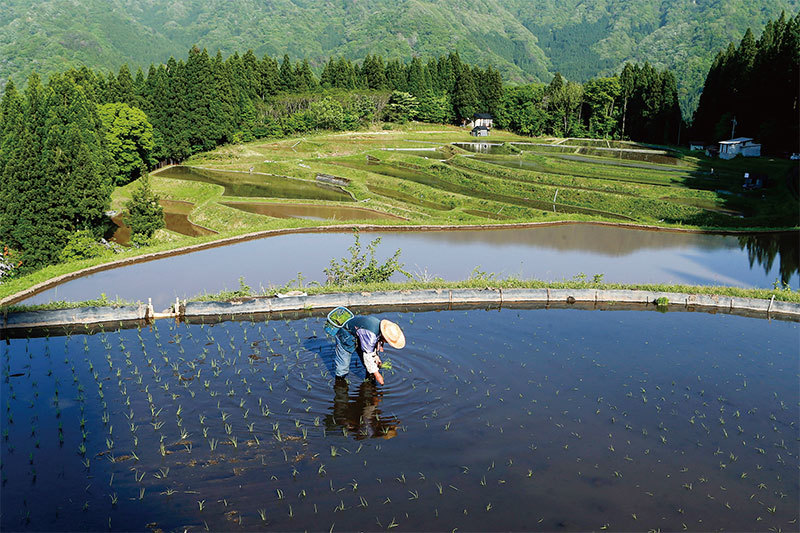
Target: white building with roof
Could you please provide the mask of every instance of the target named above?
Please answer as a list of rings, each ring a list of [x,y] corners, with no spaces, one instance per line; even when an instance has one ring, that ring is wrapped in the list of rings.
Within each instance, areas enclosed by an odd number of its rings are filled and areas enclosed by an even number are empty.
[[[742,137],[732,139],[719,142],[719,157],[723,159],[731,159],[739,155],[746,157],[759,157],[761,154],[761,145],[753,142],[753,138]]]

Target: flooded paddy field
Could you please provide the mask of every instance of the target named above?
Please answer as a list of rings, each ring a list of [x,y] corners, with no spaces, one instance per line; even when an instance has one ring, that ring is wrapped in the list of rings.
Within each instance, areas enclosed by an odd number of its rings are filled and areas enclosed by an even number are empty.
[[[263,174],[252,174],[244,172],[224,171],[213,170],[195,167],[176,166],[167,168],[158,172],[157,176],[168,178],[209,183],[224,186],[224,196],[249,197],[266,197],[344,201],[353,201],[352,197],[340,187],[296,178]]]
[[[4,530],[302,530],[547,530],[796,530],[798,522],[798,324],[727,315],[510,308],[501,310],[404,311],[381,314],[401,324],[409,344],[402,351],[388,350],[383,360],[392,362],[383,388],[362,381],[365,371],[354,361],[348,386],[335,386],[332,374],[332,344],[324,335],[322,317],[254,317],[246,321],[187,325],[164,321],[138,329],[11,339],[0,348],[2,371],[2,481],[0,527]]]
[[[221,202],[222,205],[261,215],[279,218],[297,218],[317,220],[405,220],[401,217],[370,209],[344,206],[335,206],[312,204],[298,204],[294,203],[286,204],[255,202]]]
[[[499,202],[531,208],[564,213],[600,214],[613,219],[628,221],[633,219],[627,216],[588,208],[535,200],[525,197],[513,196],[480,189],[446,180],[433,174],[419,170],[381,162],[362,162],[339,160],[330,163],[341,166],[374,173],[398,179],[406,180],[449,192],[457,193],[474,198]]]
[[[165,229],[189,236],[197,236],[215,234],[217,232],[192,223],[188,218],[194,208],[194,204],[189,202],[162,199],[158,201],[164,211]],[[123,214],[118,214],[111,219],[117,227],[113,234],[112,239],[115,242],[122,245],[128,245],[130,242],[131,231],[129,226],[125,224]]]
[[[775,282],[786,282],[794,289],[800,286],[797,232],[737,236],[653,231],[630,228],[583,224],[564,224],[531,228],[414,232],[370,232],[363,235],[364,240],[382,238],[377,258],[382,261],[400,247],[406,270],[416,275],[440,276],[444,279],[466,279],[476,267],[504,278],[510,275],[556,281],[582,275],[602,274],[605,282],[712,284],[746,287],[772,287]],[[257,290],[285,284],[302,273],[308,281],[325,282],[324,271],[332,258],[341,256],[353,242],[352,232],[283,235],[233,244],[99,272],[66,282],[28,298],[25,303],[35,304],[64,299],[78,301],[96,297],[101,293],[134,301],[152,297],[156,309],[163,309],[177,298],[188,298],[202,293],[236,288],[240,277]]]

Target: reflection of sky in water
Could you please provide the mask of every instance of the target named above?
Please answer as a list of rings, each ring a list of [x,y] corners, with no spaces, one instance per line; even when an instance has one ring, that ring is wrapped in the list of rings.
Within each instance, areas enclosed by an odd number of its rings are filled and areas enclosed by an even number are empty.
[[[728,236],[649,231],[590,225],[559,225],[532,229],[476,231],[368,233],[362,235],[363,246],[378,235],[383,239],[378,249],[382,259],[398,248],[402,249],[401,259],[410,273],[462,280],[476,268],[504,277],[509,275],[547,280],[570,279],[582,273],[590,279],[597,273],[607,282],[712,284],[770,288],[779,275],[777,257],[768,274],[757,261],[751,269],[746,251],[741,249],[736,237]],[[158,310],[177,297],[191,297],[204,291],[211,292],[238,288],[240,276],[254,289],[283,285],[301,273],[307,281],[324,282],[323,270],[333,258],[342,258],[353,241],[351,233],[285,235],[245,242],[106,271],[65,283],[30,299],[29,304],[57,299],[78,300],[97,297],[101,293],[133,300],[144,300],[151,296]],[[795,273],[789,283],[798,287],[798,277]]]

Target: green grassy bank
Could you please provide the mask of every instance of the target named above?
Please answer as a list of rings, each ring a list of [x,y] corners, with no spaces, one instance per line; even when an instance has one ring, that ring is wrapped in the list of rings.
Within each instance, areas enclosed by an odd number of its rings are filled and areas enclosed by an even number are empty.
[[[277,292],[285,292],[291,290],[301,290],[310,295],[355,292],[402,291],[429,289],[484,289],[488,288],[500,289],[526,288],[621,290],[637,290],[725,296],[743,298],[770,299],[774,297],[776,301],[800,303],[800,292],[778,289],[752,289],[722,286],[654,284],[626,284],[597,282],[580,280],[546,281],[513,278],[495,279],[492,275],[484,276],[479,275],[469,279],[458,281],[415,281],[334,285],[289,285],[260,293],[251,291],[248,287],[198,295],[190,301],[233,301],[257,297],[271,297]],[[118,300],[110,301],[102,294],[100,298],[78,302],[58,301],[35,305],[11,305],[0,308],[2,313],[102,306],[118,307],[135,303]]]

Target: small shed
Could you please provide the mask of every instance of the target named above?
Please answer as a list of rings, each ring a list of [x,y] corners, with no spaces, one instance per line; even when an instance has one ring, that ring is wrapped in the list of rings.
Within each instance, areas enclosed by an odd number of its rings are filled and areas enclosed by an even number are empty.
[[[483,136],[488,136],[489,134],[489,128],[485,126],[475,126],[471,131],[471,135],[476,137]]]
[[[473,126],[478,127],[483,126],[490,130],[493,126],[493,116],[488,113],[476,113],[473,117]]]
[[[741,137],[719,142],[719,157],[722,159],[731,159],[741,154],[744,157],[759,157],[761,154],[761,145],[753,142],[753,138]]]
[[[701,151],[705,150],[705,143],[702,141],[690,141],[689,144],[689,149],[692,151]]]

